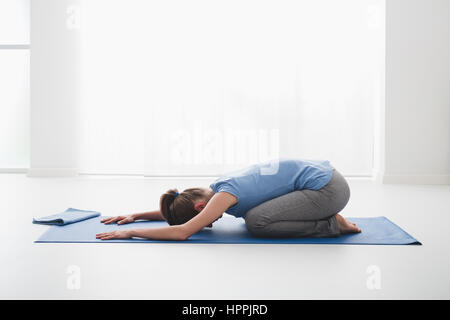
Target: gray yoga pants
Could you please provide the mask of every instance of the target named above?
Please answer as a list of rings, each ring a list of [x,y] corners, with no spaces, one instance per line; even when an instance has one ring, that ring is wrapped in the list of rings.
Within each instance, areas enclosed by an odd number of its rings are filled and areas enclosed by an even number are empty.
[[[245,216],[245,220],[246,226],[250,233],[258,237],[338,237],[340,234],[335,214],[339,212],[345,207],[349,200],[350,196],[350,190],[347,182],[343,176],[333,167],[333,172],[332,177],[328,184],[319,190],[309,190],[305,189],[292,192],[265,202],[249,210]]]

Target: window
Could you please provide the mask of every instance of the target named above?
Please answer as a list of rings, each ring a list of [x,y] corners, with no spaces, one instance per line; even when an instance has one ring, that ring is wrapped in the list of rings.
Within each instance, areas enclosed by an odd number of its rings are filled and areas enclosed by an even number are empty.
[[[0,3],[0,168],[5,169],[10,169],[25,168],[29,167],[29,4],[28,0],[2,0]]]
[[[80,171],[86,173],[132,173],[152,175],[217,175],[253,162],[279,157],[291,157],[329,160],[346,175],[371,175],[373,163],[374,110],[380,102],[383,47],[382,0],[266,0],[191,0],[146,1],[142,0],[84,0],[83,8],[84,101],[81,112],[83,120],[80,161]]]

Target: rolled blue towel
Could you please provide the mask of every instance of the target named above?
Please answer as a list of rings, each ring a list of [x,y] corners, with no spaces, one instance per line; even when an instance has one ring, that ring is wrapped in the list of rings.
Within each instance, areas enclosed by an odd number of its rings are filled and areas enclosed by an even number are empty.
[[[72,208],[68,208],[67,210],[61,213],[35,219],[33,217],[33,224],[56,225],[65,225],[81,221],[95,217],[100,216],[100,212],[81,210]]]

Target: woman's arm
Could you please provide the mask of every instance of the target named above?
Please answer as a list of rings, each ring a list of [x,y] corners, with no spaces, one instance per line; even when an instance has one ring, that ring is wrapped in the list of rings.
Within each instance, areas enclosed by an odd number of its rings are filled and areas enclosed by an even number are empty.
[[[155,210],[153,211],[144,212],[140,213],[136,213],[131,215],[134,219],[135,220],[143,219],[146,220],[165,220],[162,215],[160,211],[161,210]]]
[[[177,225],[159,228],[154,228],[150,229],[146,228],[123,230],[117,230],[112,232],[100,233],[96,237],[102,240],[119,239],[139,237],[157,240],[185,240],[198,231],[211,224],[216,220],[231,206],[235,204],[237,200],[235,196],[225,192],[219,192],[213,196],[202,211],[196,216],[187,222],[181,225]]]
[[[185,240],[184,232],[182,229],[181,225],[171,226],[151,229],[145,228],[141,228],[125,230],[119,230],[97,234],[95,238],[103,240],[120,239],[128,239],[134,237],[146,238],[150,239],[159,240]]]
[[[134,222],[134,221],[142,219],[147,220],[164,220],[164,219],[159,210],[154,210],[156,211],[153,211],[138,213],[128,215],[124,215],[106,218],[100,221],[103,223],[108,224],[112,223],[117,222],[117,224],[124,224]]]

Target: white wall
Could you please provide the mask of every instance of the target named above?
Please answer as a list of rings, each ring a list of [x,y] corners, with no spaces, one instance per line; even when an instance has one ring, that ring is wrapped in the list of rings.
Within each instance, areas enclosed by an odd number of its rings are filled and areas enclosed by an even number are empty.
[[[386,0],[386,85],[384,141],[385,146],[384,159],[380,169],[382,181],[386,183],[430,183],[443,184],[450,183],[450,14],[450,0]]]
[[[76,173],[77,163],[77,114],[80,97],[80,81],[79,26],[76,21],[79,8],[79,0],[32,0],[31,5],[31,33],[30,37],[31,51],[31,72],[30,76],[31,94],[31,154],[29,176],[48,176],[71,175]]]

